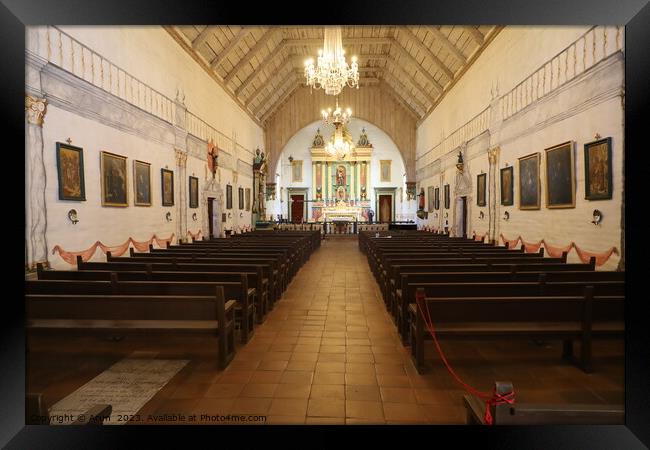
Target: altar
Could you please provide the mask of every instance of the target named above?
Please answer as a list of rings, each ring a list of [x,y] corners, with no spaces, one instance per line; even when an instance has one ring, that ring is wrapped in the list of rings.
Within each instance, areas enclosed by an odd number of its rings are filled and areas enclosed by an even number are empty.
[[[329,221],[336,222],[346,222],[365,221],[362,215],[363,208],[360,206],[351,206],[348,202],[342,201],[338,201],[335,206],[327,206],[322,208],[322,221],[329,222]]]

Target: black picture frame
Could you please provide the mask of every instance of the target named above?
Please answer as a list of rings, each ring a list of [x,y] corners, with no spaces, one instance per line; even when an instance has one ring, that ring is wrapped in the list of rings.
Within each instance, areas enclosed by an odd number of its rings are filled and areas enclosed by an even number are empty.
[[[238,204],[239,210],[244,210],[244,190],[241,186],[239,189],[238,187]]]
[[[508,166],[500,169],[500,204],[504,206],[512,206],[514,203],[514,166]]]
[[[525,156],[518,159],[519,163],[519,210],[539,210],[541,207],[541,189],[540,174],[541,154],[537,152]]]
[[[162,206],[174,206],[174,174],[173,170],[161,168],[161,188]]]
[[[486,186],[487,174],[483,173],[477,175],[477,206],[486,206]]]
[[[199,181],[198,177],[189,176],[189,208],[198,208],[198,199]]]
[[[101,193],[102,206],[121,207],[128,207],[128,187],[127,160],[126,156],[120,155],[105,151],[100,151]]]
[[[435,210],[439,210],[440,208],[440,188],[436,186],[435,191],[434,206]]]
[[[74,201],[86,201],[85,192],[84,167],[83,156],[83,149],[66,143],[56,142],[56,159],[57,163],[58,189],[59,200]]]
[[[449,184],[445,184],[444,187],[444,208],[446,209],[450,209],[450,186]]]
[[[228,185],[230,184],[226,185],[226,209],[230,210],[231,208],[232,210],[232,185]]]
[[[573,140],[545,149],[545,164],[546,168],[545,173],[546,177],[545,190],[545,194],[546,207],[550,209],[563,208],[575,208],[575,173],[574,150]]]
[[[585,199],[591,201],[612,199],[613,195],[612,174],[612,137],[608,137],[584,144],[585,190]],[[606,157],[606,161],[602,160]]]
[[[147,162],[136,160],[134,160],[133,165],[134,204],[136,206],[152,206],[151,189],[151,172],[150,168],[151,164]]]
[[[427,188],[427,210],[428,212],[432,212],[435,208],[435,189],[432,185]]]

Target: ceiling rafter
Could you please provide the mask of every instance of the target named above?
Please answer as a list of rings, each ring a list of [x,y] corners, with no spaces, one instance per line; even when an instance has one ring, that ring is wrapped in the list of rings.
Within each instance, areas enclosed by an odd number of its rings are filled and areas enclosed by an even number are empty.
[[[290,82],[295,82],[295,73],[290,70],[278,85],[276,89],[271,89],[259,103],[252,112],[257,116],[260,111],[266,106],[271,98],[276,95],[278,91],[283,92],[286,90],[286,85]]]
[[[477,27],[473,26],[464,26],[463,28],[469,33],[472,38],[479,46],[483,45],[485,38],[485,36],[479,31]]]
[[[448,50],[451,55],[459,62],[464,65],[467,61],[467,59],[453,43],[440,31],[438,27],[432,26],[425,29],[432,33],[435,39],[441,43],[444,48]]]
[[[390,67],[404,76],[411,84],[414,87],[423,94],[427,101],[431,104],[435,103],[435,98],[419,83],[415,80],[413,76],[408,73],[402,66],[395,62],[391,59],[386,59]]]
[[[281,42],[271,53],[264,58],[257,67],[242,83],[235,91],[235,95],[239,96],[244,89],[252,82],[263,72],[263,68],[267,67],[276,57],[279,54],[286,48]]]
[[[192,42],[191,44],[192,48],[196,50],[198,47],[206,41],[212,31],[213,27],[209,25],[207,25]]]
[[[257,42],[244,56],[233,68],[224,78],[224,82],[228,83],[261,49],[265,47],[271,38],[279,32],[278,28],[269,27],[266,31],[260,38]]]
[[[261,117],[260,122],[264,124],[277,110],[289,97],[291,95],[302,85],[298,84],[295,84],[282,95],[277,102],[274,103],[271,107],[267,109]]]
[[[395,49],[399,55],[403,57],[408,61],[416,68],[417,72],[421,74],[431,85],[437,92],[439,94],[443,92],[443,88],[431,75],[428,71],[426,71],[414,57],[396,41],[394,45],[391,45],[391,49]]]
[[[405,100],[402,96],[398,94],[392,86],[384,79],[380,83],[380,89],[385,92],[389,95],[410,113],[413,115],[417,121],[422,115],[418,112],[407,102]]]
[[[212,69],[215,70],[223,63],[230,53],[241,41],[246,35],[253,30],[246,27],[242,27],[239,31],[234,37],[228,44],[217,56],[210,64]]]
[[[449,80],[453,80],[454,76],[453,72],[420,40],[409,28],[404,27],[399,29],[399,33],[402,34],[422,51],[428,59],[430,59],[437,68],[442,71]]]
[[[284,72],[287,67],[292,66],[292,61],[288,58],[284,63],[279,69],[274,71],[273,75],[272,75],[265,80],[260,85],[250,96],[246,98],[245,103],[248,108],[251,102],[255,100],[264,89],[274,80],[281,74]]]
[[[394,90],[401,94],[403,96],[407,96],[415,105],[419,109],[426,113],[427,106],[419,100],[419,98],[415,95],[405,86],[389,71],[383,72],[383,77],[386,81],[386,82],[392,86]]]

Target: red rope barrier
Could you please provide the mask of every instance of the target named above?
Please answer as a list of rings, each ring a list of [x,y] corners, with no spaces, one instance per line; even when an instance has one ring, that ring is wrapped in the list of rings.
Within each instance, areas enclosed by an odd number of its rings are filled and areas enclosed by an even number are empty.
[[[514,391],[504,395],[499,394],[495,388],[492,394],[480,391],[466,383],[458,376],[449,363],[441,348],[435,332],[428,308],[423,307],[422,303],[426,302],[425,296],[416,293],[416,302],[421,313],[426,326],[432,337],[438,352],[442,360],[448,371],[457,382],[462,385],[464,389],[474,395],[486,400],[486,407],[484,419],[486,424],[493,425],[493,419],[490,410],[490,406],[507,403],[510,404],[515,404],[515,395]]]

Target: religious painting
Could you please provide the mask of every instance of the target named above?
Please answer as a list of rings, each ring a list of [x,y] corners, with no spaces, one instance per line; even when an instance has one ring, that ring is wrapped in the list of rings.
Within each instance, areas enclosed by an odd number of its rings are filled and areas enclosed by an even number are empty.
[[[232,186],[228,184],[227,186],[226,184],[226,209],[232,209]]]
[[[56,150],[59,190],[59,200],[68,200],[85,201],[85,185],[84,178],[83,149],[66,144],[58,142],[56,144]]]
[[[535,210],[540,209],[540,180],[539,176],[540,168],[540,153],[538,152],[519,158],[519,209],[524,210]]]
[[[139,206],[151,206],[151,190],[150,167],[150,163],[134,160],[133,170],[134,188],[134,205]]]
[[[336,192],[336,197],[337,201],[344,201],[346,198],[346,191],[344,187],[343,186],[339,186]]]
[[[292,182],[302,182],[303,180],[302,170],[303,168],[303,161],[301,160],[293,160],[291,164],[292,164]]]
[[[338,186],[345,186],[346,184],[346,170],[345,166],[341,165],[339,165],[336,170],[336,174],[335,185]]]
[[[380,182],[390,182],[391,180],[391,160],[380,160]]]
[[[166,169],[161,169],[161,182],[162,202],[162,206],[174,206],[174,171]]]
[[[435,201],[434,192],[435,190],[433,186],[429,186],[427,190],[428,190],[428,211],[430,212],[434,210],[435,208]]]
[[[500,182],[501,204],[505,206],[510,206],[514,204],[513,197],[513,166],[508,167],[500,169]]]
[[[451,185],[448,184],[444,185],[444,207],[445,209],[449,209],[450,207],[450,186]]]
[[[546,163],[546,204],[547,208],[571,208],[575,207],[575,190],[574,159],[573,142],[569,141],[550,148],[545,149]]]
[[[238,206],[240,210],[243,210],[244,208],[244,189],[240,187],[239,189],[238,187]]]
[[[486,182],[487,174],[477,174],[477,206],[486,206]]]
[[[197,177],[189,176],[189,208],[198,208],[198,200],[199,180]]]
[[[439,210],[440,208],[440,196],[439,187],[436,187],[435,189],[434,206],[435,210]]]
[[[127,176],[126,157],[102,151],[100,163],[101,167],[102,189],[102,206],[128,206],[127,195]]]
[[[590,200],[612,199],[612,164],[611,137],[584,144],[585,170],[585,199]]]
[[[250,211],[251,207],[251,190],[250,188],[246,188],[245,191],[245,209],[246,211]]]

